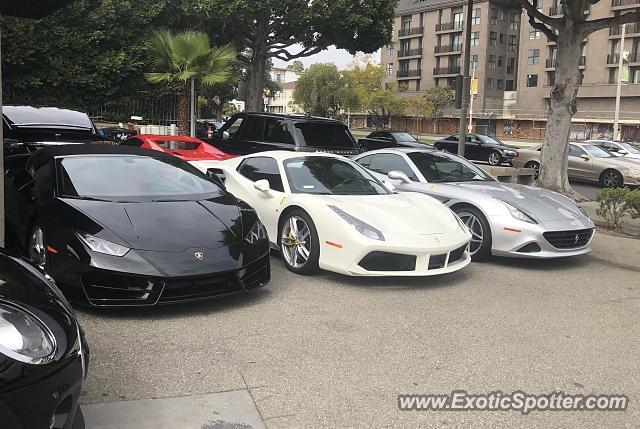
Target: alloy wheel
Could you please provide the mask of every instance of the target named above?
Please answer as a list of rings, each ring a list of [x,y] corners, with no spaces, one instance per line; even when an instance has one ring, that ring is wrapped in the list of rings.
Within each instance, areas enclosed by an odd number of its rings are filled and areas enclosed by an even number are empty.
[[[619,184],[619,178],[617,173],[613,171],[609,171],[605,173],[603,178],[603,182],[606,188],[614,188],[618,186]]]
[[[496,152],[492,152],[489,156],[488,160],[489,164],[495,166],[500,164],[500,155],[497,153]]]
[[[44,271],[46,268],[46,247],[44,241],[44,235],[43,231],[41,227],[36,227],[33,231],[29,244],[29,258],[32,263],[37,266],[40,270]]]
[[[476,254],[481,247],[484,241],[484,232],[482,224],[478,218],[474,214],[464,211],[457,214],[469,230],[472,236],[471,241],[469,245],[469,254],[472,256]]]
[[[282,254],[287,264],[295,268],[301,268],[308,262],[311,252],[311,235],[309,227],[305,221],[300,216],[292,216],[283,223],[280,239]]]
[[[534,180],[536,180],[540,177],[539,176],[540,167],[538,163],[533,163],[527,168],[530,168],[534,170],[533,175]]]

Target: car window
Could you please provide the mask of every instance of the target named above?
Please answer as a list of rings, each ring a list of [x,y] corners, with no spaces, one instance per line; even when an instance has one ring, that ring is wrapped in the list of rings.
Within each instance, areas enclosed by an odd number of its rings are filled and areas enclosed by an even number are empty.
[[[451,141],[459,141],[458,136],[452,135],[448,137],[447,136],[446,140]]]
[[[386,175],[391,171],[399,171],[405,174],[413,181],[418,181],[417,177],[407,162],[400,155],[390,154],[375,154],[372,158],[369,168],[373,171]]]
[[[286,144],[294,145],[294,142],[292,136],[288,129],[286,121],[280,119],[272,118],[265,118],[265,124],[264,141],[267,142]]]
[[[231,119],[226,130],[232,138],[236,133],[237,133],[240,127],[243,122],[243,118],[244,117],[240,116],[233,119]]]
[[[344,124],[327,122],[299,122],[294,125],[300,137],[306,147],[323,148],[338,148],[355,149],[356,145],[348,129]]]
[[[355,162],[357,162],[361,165],[366,168],[368,169],[372,159],[372,155],[371,155],[360,158]]]
[[[396,141],[401,142],[417,142],[417,141],[411,134],[407,133],[393,133],[393,137],[394,136]]]
[[[612,153],[604,149],[597,146],[591,145],[584,145],[583,147],[589,154],[590,155],[597,158],[609,158],[614,156]]]
[[[570,145],[569,148],[569,156],[578,157],[585,155],[584,151],[578,147],[574,145]]]
[[[429,183],[433,183],[446,182],[491,181],[495,181],[482,170],[473,164],[462,158],[445,152],[436,151],[438,152],[412,152],[407,155]]]
[[[621,148],[631,154],[640,154],[640,150],[639,150],[632,145],[628,143],[620,143]]]
[[[501,145],[502,147],[504,144],[502,142],[496,139],[489,136],[478,136],[478,139],[487,144]]]
[[[272,189],[280,192],[284,192],[282,180],[276,159],[268,157],[251,157],[244,160],[238,168],[240,174],[253,182],[264,179],[269,181],[270,187]]]
[[[121,145],[127,146],[140,147],[143,145],[143,141],[137,138],[130,138],[121,143]]]
[[[248,116],[244,121],[244,125],[240,133],[240,137],[242,140],[246,140],[263,141],[264,128],[265,122],[265,118],[262,116]]]

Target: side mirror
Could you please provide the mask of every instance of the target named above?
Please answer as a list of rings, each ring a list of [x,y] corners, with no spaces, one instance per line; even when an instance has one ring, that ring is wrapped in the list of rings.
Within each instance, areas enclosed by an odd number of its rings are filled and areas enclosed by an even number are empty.
[[[270,186],[269,181],[265,179],[262,179],[255,182],[254,183],[254,188],[259,191],[267,193],[270,189]]]
[[[393,180],[397,180],[401,182],[406,184],[411,183],[411,181],[405,173],[398,171],[390,171],[387,175],[389,179]]]
[[[394,192],[395,190],[395,186],[390,182],[386,180],[384,180],[383,183],[386,188],[391,192]]]
[[[222,134],[222,139],[223,141],[227,141],[230,140],[231,136],[230,135],[227,131],[223,131]]]
[[[222,188],[225,189],[225,182],[224,184],[225,178],[224,173],[222,170],[214,168],[211,168],[207,169],[207,176],[215,183]]]

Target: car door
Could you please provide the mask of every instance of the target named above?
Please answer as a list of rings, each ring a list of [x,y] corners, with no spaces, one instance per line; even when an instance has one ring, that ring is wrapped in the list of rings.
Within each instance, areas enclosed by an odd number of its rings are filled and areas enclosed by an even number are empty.
[[[263,142],[260,145],[266,150],[280,150],[295,151],[295,141],[289,125],[289,122],[283,119],[274,117],[265,117],[264,132]]]
[[[373,172],[376,177],[382,180],[387,180],[397,187],[402,189],[405,184],[398,180],[392,180],[387,177],[388,173],[392,171],[398,171],[404,173],[411,180],[415,182],[419,181],[418,176],[409,163],[405,160],[403,156],[398,154],[384,153],[379,153],[377,154],[373,154],[370,160],[367,160],[368,164],[368,169]]]
[[[257,211],[259,217],[265,226],[269,235],[270,240],[275,244],[277,240],[277,223],[281,201],[284,196],[284,190],[282,176],[277,162],[274,158],[266,156],[247,157],[238,167],[237,171],[242,178],[247,181],[242,185],[240,190],[235,189],[231,190],[235,196],[245,201]],[[268,181],[270,185],[270,191],[263,192],[254,188],[253,183],[263,179]]]
[[[487,161],[488,154],[485,155],[485,149],[482,144],[482,142],[476,135],[472,134],[466,136],[465,153],[465,158],[472,160]]]
[[[266,118],[262,115],[256,115],[248,114],[244,120],[242,126],[234,143],[234,150],[240,154],[252,154],[267,151],[271,149],[270,145],[264,143],[264,134]]]
[[[592,158],[581,148],[570,143],[568,158],[568,177],[574,179],[589,180],[593,179],[592,164]]]

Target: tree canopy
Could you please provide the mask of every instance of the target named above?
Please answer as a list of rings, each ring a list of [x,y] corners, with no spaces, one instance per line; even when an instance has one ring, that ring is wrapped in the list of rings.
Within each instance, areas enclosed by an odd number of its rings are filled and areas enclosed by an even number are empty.
[[[344,77],[335,64],[328,63],[326,64],[315,64],[310,66],[300,77],[296,84],[293,94],[293,101],[305,111],[317,116],[336,117],[340,114],[340,111],[350,108],[354,98],[353,94]]]

